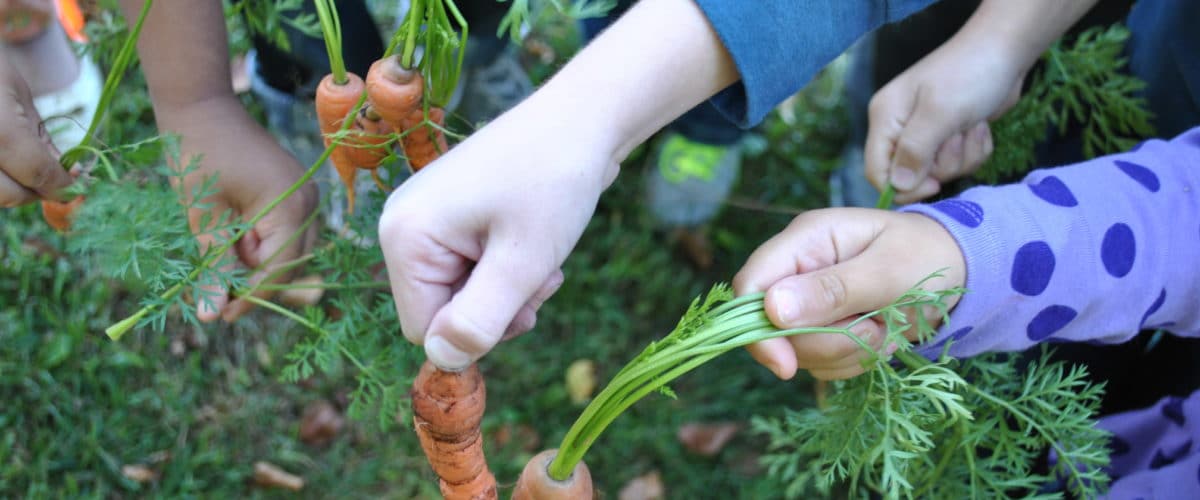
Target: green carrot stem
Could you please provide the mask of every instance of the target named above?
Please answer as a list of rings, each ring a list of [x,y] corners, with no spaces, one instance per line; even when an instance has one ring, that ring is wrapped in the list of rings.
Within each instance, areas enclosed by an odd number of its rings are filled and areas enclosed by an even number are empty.
[[[339,85],[347,84],[348,79],[342,51],[342,35],[340,21],[335,4],[330,0],[314,0],[329,60],[334,82]]]
[[[135,55],[136,43],[153,2],[153,0],[145,0],[137,20],[120,48],[109,73],[102,88],[102,92],[95,111],[83,139],[80,144],[67,150],[60,159],[60,163],[67,171],[76,163],[87,150],[94,138],[96,132],[110,105],[125,72]]]

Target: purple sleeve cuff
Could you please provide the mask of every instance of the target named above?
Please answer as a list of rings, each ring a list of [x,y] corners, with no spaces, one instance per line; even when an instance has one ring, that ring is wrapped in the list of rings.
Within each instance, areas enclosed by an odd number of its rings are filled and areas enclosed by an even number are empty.
[[[1200,191],[1200,128],[1195,128],[1170,141],[1149,141],[1130,152],[1099,158],[1071,166],[1034,171],[1020,183],[1005,186],[973,188],[954,198],[931,204],[902,207],[900,211],[920,213],[939,221],[953,236],[965,256],[967,292],[950,315],[950,321],[920,352],[936,357],[946,341],[953,340],[949,354],[961,358],[989,351],[1019,351],[1043,341],[1121,343],[1145,328],[1162,328],[1184,336],[1200,336]]]

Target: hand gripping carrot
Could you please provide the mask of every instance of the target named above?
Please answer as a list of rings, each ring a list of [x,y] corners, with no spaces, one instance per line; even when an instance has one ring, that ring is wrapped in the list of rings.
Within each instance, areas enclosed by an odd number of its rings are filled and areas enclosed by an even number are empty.
[[[485,408],[486,393],[483,378],[475,364],[460,372],[450,372],[441,370],[426,360],[415,380],[411,394],[414,427],[430,464],[440,479],[439,485],[443,496],[448,500],[498,499],[495,477],[489,471],[483,452],[480,425]]]

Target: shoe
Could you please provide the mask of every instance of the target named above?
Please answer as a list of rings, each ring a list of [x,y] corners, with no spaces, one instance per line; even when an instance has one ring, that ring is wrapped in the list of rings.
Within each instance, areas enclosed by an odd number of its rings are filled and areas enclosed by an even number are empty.
[[[681,134],[670,132],[659,140],[649,161],[646,176],[646,193],[649,209],[658,222],[667,226],[699,226],[715,217],[734,185],[740,169],[741,153],[738,145],[713,145],[690,140]]]

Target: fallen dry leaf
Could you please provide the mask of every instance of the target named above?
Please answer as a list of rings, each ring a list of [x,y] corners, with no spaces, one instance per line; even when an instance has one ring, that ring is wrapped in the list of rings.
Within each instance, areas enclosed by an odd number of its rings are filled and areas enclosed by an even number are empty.
[[[149,467],[139,464],[128,464],[121,467],[122,475],[128,479],[138,483],[146,483],[154,481],[158,479],[158,473]]]
[[[496,448],[501,448],[515,441],[520,450],[530,452],[540,449],[540,437],[535,429],[525,424],[514,424],[506,423],[499,426],[496,430],[492,432],[492,439]]]
[[[259,461],[254,464],[254,480],[255,484],[265,487],[282,488],[294,491],[298,491],[302,489],[304,485],[304,480],[300,477],[292,474],[270,463],[263,461]]]
[[[688,258],[692,265],[699,270],[708,270],[714,265],[715,256],[706,230],[702,228],[677,228],[672,235],[672,239],[676,241],[684,256]]]
[[[737,433],[741,429],[741,425],[733,422],[720,422],[718,423],[691,423],[681,426],[676,434],[678,439],[688,451],[706,457],[716,456]]]
[[[568,393],[572,402],[578,405],[585,403],[590,399],[596,387],[597,383],[595,369],[595,363],[587,359],[580,359],[572,363],[566,370],[566,385]]]
[[[309,404],[302,415],[299,432],[299,439],[306,444],[314,446],[324,446],[333,440],[344,426],[344,419],[338,410],[330,401],[320,400]]]
[[[664,498],[665,492],[660,473],[656,470],[633,479],[622,488],[618,495],[618,500],[655,500]]]

